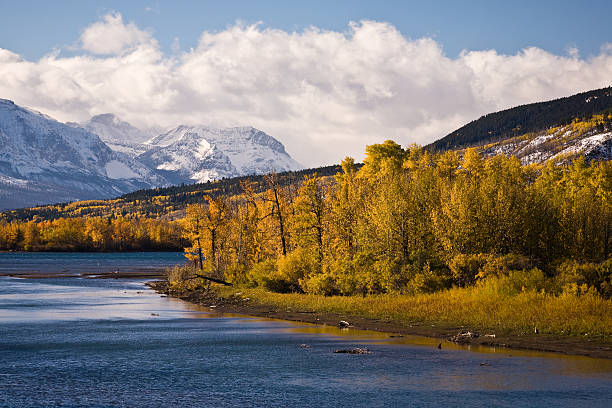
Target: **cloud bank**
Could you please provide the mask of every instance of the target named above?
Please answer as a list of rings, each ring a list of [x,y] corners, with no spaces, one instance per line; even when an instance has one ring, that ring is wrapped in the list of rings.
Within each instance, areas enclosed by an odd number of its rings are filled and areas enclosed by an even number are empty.
[[[123,20],[119,13],[111,13],[85,29],[80,38],[81,51],[75,56],[63,57],[60,52],[51,53],[37,61],[28,61],[8,50],[0,49],[0,97],[41,111],[63,121],[83,121],[96,114],[111,112],[137,126],[168,128],[181,124],[208,124],[224,126],[252,125],[269,133],[283,142],[292,156],[307,166],[335,163],[347,155],[362,159],[365,145],[393,139],[404,145],[412,143],[426,144],[486,113],[522,104],[560,97],[612,85],[612,44],[603,44],[599,55],[581,59],[575,49],[565,55],[555,55],[538,48],[527,48],[514,55],[501,55],[494,50],[464,51],[456,58],[446,57],[440,44],[430,38],[408,39],[389,23],[366,21],[350,24],[345,32],[326,31],[313,27],[302,32],[291,32],[240,23],[218,32],[203,32],[196,48],[174,56],[163,55],[152,33]]]

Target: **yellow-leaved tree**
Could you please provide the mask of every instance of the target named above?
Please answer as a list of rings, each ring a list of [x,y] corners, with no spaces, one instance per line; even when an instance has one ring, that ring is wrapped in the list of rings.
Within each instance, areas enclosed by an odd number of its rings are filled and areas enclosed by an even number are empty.
[[[217,278],[222,279],[225,265],[224,259],[227,234],[226,227],[228,223],[228,206],[225,199],[221,197],[212,197],[206,196],[207,205],[198,203],[187,206],[186,211],[186,216],[184,220],[184,234],[190,243],[189,247],[185,248],[185,254],[187,258],[195,262],[201,271],[206,270]]]
[[[203,270],[203,238],[204,228],[205,206],[199,203],[191,204],[186,207],[186,215],[183,221],[183,236],[186,238],[190,245],[184,248],[185,256],[196,264],[200,270]]]

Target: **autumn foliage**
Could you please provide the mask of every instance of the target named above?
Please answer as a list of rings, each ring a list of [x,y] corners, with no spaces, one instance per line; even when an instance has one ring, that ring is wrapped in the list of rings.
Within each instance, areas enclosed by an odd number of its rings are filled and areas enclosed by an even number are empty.
[[[187,205],[179,221],[135,214],[0,222],[0,250],[119,250],[183,250],[199,272],[215,278],[279,292],[299,292],[328,295],[363,295],[381,293],[431,293],[453,287],[471,287],[496,281],[508,291],[531,290],[552,293],[592,293],[607,297],[612,296],[612,163],[575,159],[571,164],[548,161],[545,165],[522,165],[518,159],[501,155],[485,158],[472,148],[461,152],[431,153],[415,145],[405,149],[391,141],[367,147],[363,167],[347,157],[336,176],[308,175],[299,182],[287,182],[274,173],[259,179],[257,185],[247,178],[239,180],[239,187],[226,194],[200,195],[200,201]]]
[[[334,177],[306,177],[300,185],[279,185],[273,175],[266,179],[268,189],[256,195],[246,182],[242,194],[208,200],[209,204],[188,207],[186,225],[203,220],[197,239],[205,261],[202,266],[211,274],[235,282],[281,292],[303,292],[317,294],[429,293],[452,287],[468,287],[496,279],[511,289],[577,293],[591,291],[608,297],[612,294],[610,253],[612,241],[612,165],[608,162],[587,163],[584,159],[577,159],[571,164],[521,165],[517,158],[501,156],[485,158],[469,148],[461,156],[455,152],[432,154],[414,145],[405,149],[390,140],[382,144],[368,146],[364,166],[358,170],[350,157],[342,162],[343,171]],[[195,253],[193,245],[188,252]]]

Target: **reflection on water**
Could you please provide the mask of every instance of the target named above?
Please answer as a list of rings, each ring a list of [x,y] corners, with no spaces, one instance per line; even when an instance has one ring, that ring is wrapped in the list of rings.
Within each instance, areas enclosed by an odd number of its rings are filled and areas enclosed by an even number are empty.
[[[571,374],[588,373],[603,373],[612,374],[612,360],[592,358],[581,356],[539,351],[510,349],[502,347],[494,347],[478,345],[464,345],[429,337],[413,335],[400,335],[393,333],[356,329],[341,329],[336,326],[322,325],[300,322],[291,322],[291,326],[279,330],[283,332],[333,336],[345,340],[350,340],[367,345],[392,345],[421,346],[433,348],[437,348],[438,344],[442,343],[442,350],[437,352],[442,353],[446,350],[458,350],[487,354],[491,354],[495,356],[482,356],[483,362],[488,362],[489,358],[533,357],[554,359],[567,362],[563,365]],[[206,307],[195,305],[190,305],[195,310],[204,311],[203,318],[216,317],[250,317],[239,314],[217,313]],[[251,317],[250,320],[263,322],[268,321],[284,322],[283,320],[258,317]]]
[[[430,406],[434,405],[491,406],[575,406],[607,407],[612,405],[612,361],[481,347],[468,351],[465,347],[449,343],[437,350],[438,340],[414,336],[390,338],[389,334],[234,315],[224,315],[171,298],[162,297],[145,288],[142,282],[115,280],[61,279],[30,280],[0,277],[0,406],[314,406]],[[368,347],[373,353],[366,355],[334,354],[335,348]],[[304,343],[311,345],[307,350],[299,347]]]

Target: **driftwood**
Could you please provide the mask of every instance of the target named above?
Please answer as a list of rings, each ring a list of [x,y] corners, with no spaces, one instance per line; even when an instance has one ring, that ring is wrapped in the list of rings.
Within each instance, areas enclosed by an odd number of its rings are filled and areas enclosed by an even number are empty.
[[[197,278],[201,278],[207,280],[227,286],[233,286],[232,284],[223,280],[206,276],[201,274],[196,274],[195,277]]]
[[[366,348],[351,348],[347,349],[338,349],[334,351],[334,353],[351,354],[371,354],[370,350]]]
[[[201,274],[195,274],[194,276],[181,280],[184,282],[199,278],[201,278],[212,282],[221,284],[227,286],[233,286],[233,284],[223,280],[211,277]]]

